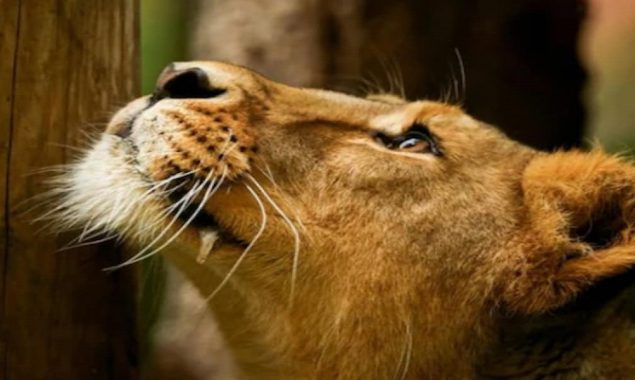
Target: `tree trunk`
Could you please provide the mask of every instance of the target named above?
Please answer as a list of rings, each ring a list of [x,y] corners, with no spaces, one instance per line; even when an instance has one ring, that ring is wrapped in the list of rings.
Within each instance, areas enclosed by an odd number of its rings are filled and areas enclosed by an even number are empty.
[[[380,81],[385,90],[396,90],[402,75],[407,97],[440,99],[450,94],[453,101],[462,102],[469,113],[504,130],[512,137],[539,148],[550,149],[557,147],[578,145],[581,140],[585,115],[581,100],[581,91],[586,77],[577,58],[578,33],[584,13],[583,0],[528,0],[510,1],[488,0],[397,0],[303,0],[293,1],[271,0],[200,0],[194,14],[194,40],[192,55],[198,59],[219,59],[249,66],[274,79],[297,85],[327,87],[338,89],[350,87],[354,78],[364,77],[373,82]],[[461,65],[464,69],[466,81],[464,89]]]
[[[72,235],[53,236],[37,232],[38,227],[31,224],[30,219],[46,209],[41,208],[24,215],[22,203],[45,190],[40,177],[32,174],[43,167],[69,162],[68,152],[60,144],[76,145],[81,126],[103,119],[111,111],[138,93],[138,6],[136,1],[124,0],[0,0],[0,121],[0,176],[2,180],[0,187],[0,293],[2,297],[0,309],[0,379],[14,380],[65,379],[131,379],[136,377],[137,368],[134,298],[131,276],[127,272],[104,273],[101,268],[120,262],[119,252],[111,247],[101,246],[65,252],[58,251],[72,239]]]

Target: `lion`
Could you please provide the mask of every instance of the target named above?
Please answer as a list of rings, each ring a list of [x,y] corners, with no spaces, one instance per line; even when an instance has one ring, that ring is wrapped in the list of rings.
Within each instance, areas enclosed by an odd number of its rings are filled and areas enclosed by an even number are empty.
[[[140,251],[121,264],[128,265],[159,254],[178,267],[198,289],[214,315],[243,379],[635,379],[635,290],[632,284],[635,261],[635,167],[624,159],[595,150],[540,152],[507,138],[501,131],[469,116],[459,106],[433,101],[409,101],[393,96],[358,97],[326,90],[291,87],[268,79],[246,68],[218,62],[182,62],[172,64],[161,73],[154,94],[133,101],[115,114],[105,131],[55,184],[62,197],[55,212],[64,228],[83,227],[83,237],[106,230],[139,245]]]

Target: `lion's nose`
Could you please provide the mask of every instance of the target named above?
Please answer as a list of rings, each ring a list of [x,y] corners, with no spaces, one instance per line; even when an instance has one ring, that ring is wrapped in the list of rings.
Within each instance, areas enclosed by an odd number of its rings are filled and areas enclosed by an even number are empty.
[[[208,75],[202,68],[196,67],[189,67],[181,69],[177,69],[174,64],[169,64],[158,77],[156,88],[150,101],[155,102],[166,98],[181,99],[196,98],[200,99],[205,98],[213,98],[225,93],[226,89],[213,87],[210,81]]]

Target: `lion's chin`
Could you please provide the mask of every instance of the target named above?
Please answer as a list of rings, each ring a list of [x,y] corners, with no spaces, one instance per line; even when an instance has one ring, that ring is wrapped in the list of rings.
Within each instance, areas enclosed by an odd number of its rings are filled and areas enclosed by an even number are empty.
[[[193,202],[177,216],[178,220],[192,233],[198,234],[200,242],[197,260],[200,263],[204,263],[212,251],[220,249],[223,247],[236,247],[243,248],[248,245],[245,241],[227,228],[219,223],[217,219],[214,215],[198,204]]]

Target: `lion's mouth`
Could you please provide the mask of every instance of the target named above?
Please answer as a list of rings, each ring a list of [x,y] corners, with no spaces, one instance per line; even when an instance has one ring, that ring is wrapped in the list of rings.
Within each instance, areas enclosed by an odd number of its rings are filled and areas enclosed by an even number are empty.
[[[171,212],[181,223],[186,224],[189,228],[193,228],[199,231],[206,231],[216,233],[217,242],[213,245],[228,244],[242,246],[247,246],[248,243],[234,234],[227,228],[218,222],[217,218],[201,206],[199,202],[194,201],[190,203],[179,212],[175,210]],[[172,203],[178,202],[183,195],[175,192],[169,195],[169,198]]]

